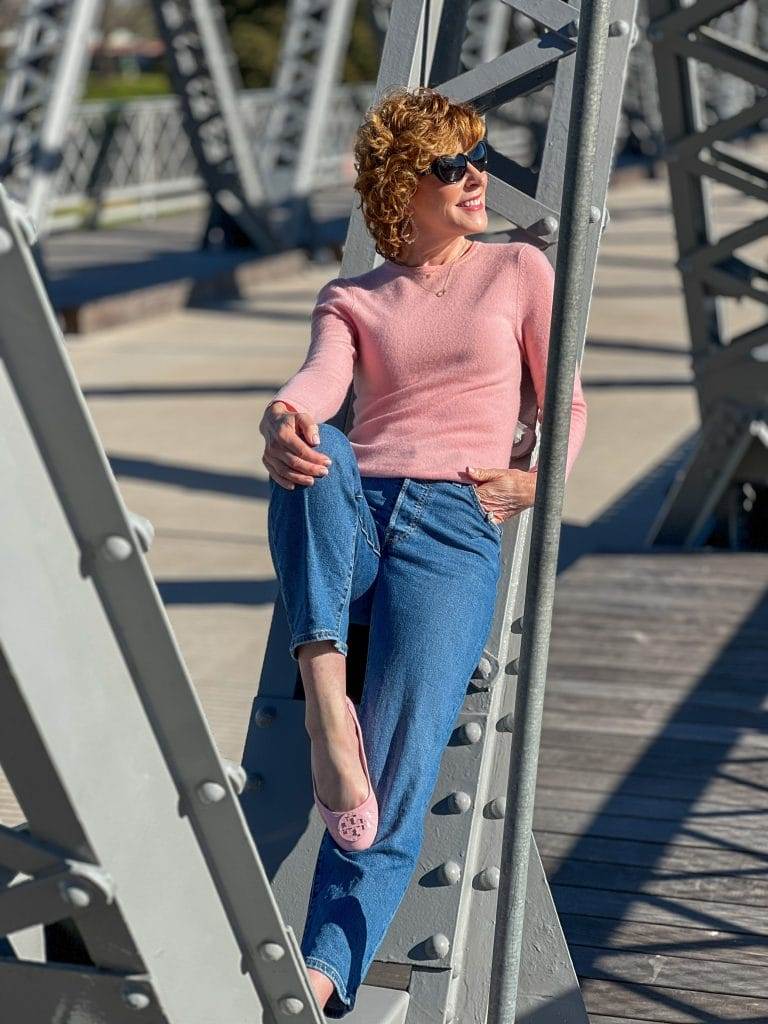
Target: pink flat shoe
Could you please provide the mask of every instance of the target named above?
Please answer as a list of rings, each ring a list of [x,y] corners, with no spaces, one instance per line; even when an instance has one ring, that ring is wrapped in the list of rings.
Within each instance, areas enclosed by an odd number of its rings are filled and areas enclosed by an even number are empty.
[[[343,849],[349,852],[366,850],[374,841],[378,826],[378,803],[372,787],[365,754],[361,729],[354,704],[347,695],[346,700],[348,709],[352,716],[356,727],[361,763],[364,769],[369,788],[368,797],[359,805],[346,811],[334,811],[323,804],[317,794],[313,772],[312,779],[314,802],[329,832],[336,843]]]

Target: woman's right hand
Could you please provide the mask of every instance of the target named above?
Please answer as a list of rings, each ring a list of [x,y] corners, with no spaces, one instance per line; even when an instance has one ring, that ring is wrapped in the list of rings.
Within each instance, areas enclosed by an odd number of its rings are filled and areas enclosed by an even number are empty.
[[[293,489],[296,483],[308,485],[313,485],[315,477],[327,475],[332,460],[322,452],[316,451],[307,442],[319,443],[317,427],[309,414],[290,411],[284,403],[279,401],[269,405],[258,427],[266,442],[262,460],[273,480],[288,489]]]

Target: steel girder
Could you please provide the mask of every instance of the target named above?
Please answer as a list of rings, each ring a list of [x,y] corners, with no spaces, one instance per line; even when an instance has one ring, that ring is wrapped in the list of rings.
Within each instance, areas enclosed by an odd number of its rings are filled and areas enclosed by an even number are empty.
[[[287,9],[280,54],[273,85],[276,97],[259,143],[261,166],[272,206],[281,204],[283,208],[280,232],[284,246],[312,245],[312,221],[309,204],[315,168],[327,135],[327,129],[334,98],[334,88],[340,79],[347,51],[356,0],[292,0]]]
[[[672,0],[649,0],[648,37],[652,43],[660,98],[670,190],[691,345],[692,365],[702,423],[698,446],[677,477],[648,535],[649,543],[691,547],[707,543],[716,529],[728,544],[749,544],[749,507],[756,489],[768,488],[768,325],[764,322],[736,336],[727,337],[723,303],[726,298],[751,300],[765,307],[767,272],[744,249],[768,235],[768,220],[763,218],[717,236],[712,199],[712,183],[725,185],[747,198],[768,199],[768,174],[734,143],[751,132],[767,117],[768,56],[751,44],[728,36],[708,23],[731,13],[730,25],[753,24],[752,16],[739,18],[735,0],[701,0],[684,8]],[[696,70],[699,61],[743,80],[742,105],[719,118],[705,118]],[[760,99],[749,98],[752,89],[758,88]]]
[[[237,234],[262,251],[271,252],[279,248],[266,212],[264,191],[238,101],[240,84],[235,61],[228,41],[218,0],[151,0],[157,24],[166,47],[173,85],[180,99],[185,127],[202,176],[212,198],[212,218],[204,239],[205,243],[235,242]],[[19,23],[18,46],[9,64],[9,74],[0,102],[0,176],[43,230],[72,112],[81,92],[88,66],[90,38],[99,21],[103,0],[27,0]]]
[[[407,1024],[483,1024],[487,1010],[505,809],[503,784],[510,761],[510,733],[522,624],[531,518],[527,511],[505,525],[503,568],[493,623],[450,743],[446,749],[425,825],[424,841],[415,874],[367,977],[369,985],[384,977],[410,994]],[[483,113],[549,85],[552,89],[551,113],[540,168],[524,167],[498,148],[491,131],[487,205],[512,225],[488,241],[524,240],[539,246],[553,262],[557,253],[579,8],[557,0],[525,0],[507,5],[535,20],[539,36],[459,74],[469,4],[433,2],[428,4],[427,82],[454,99],[472,101]],[[288,653],[288,629],[282,601],[276,601],[243,758],[247,773],[263,780],[262,788],[244,794],[244,811],[256,835],[281,908],[298,935],[304,928],[307,892],[295,879],[311,877],[323,826],[313,808],[307,770],[288,770],[309,763],[308,740],[302,735],[303,707],[300,676]],[[517,1020],[586,1024],[586,1013],[543,870],[531,836]],[[605,199],[635,11],[634,0],[617,0],[612,5],[587,240],[586,266],[575,317],[583,346],[600,235],[607,218]],[[419,85],[426,6],[423,0],[393,0],[374,99],[391,85]],[[340,274],[349,278],[380,263],[359,210],[353,207]],[[537,403],[530,379],[526,373],[518,441],[510,454],[510,465],[527,469],[536,450]],[[350,691],[360,693],[364,682],[365,627],[350,630],[347,670]],[[351,427],[352,392],[331,422],[346,431]],[[442,885],[425,882],[447,864],[461,865],[461,870],[444,870]]]
[[[16,49],[8,60],[6,82],[0,101],[0,178],[19,200],[23,200],[29,213],[40,227],[44,226],[53,183],[61,158],[62,149],[74,105],[80,95],[90,61],[89,48],[90,39],[101,13],[103,0],[28,0],[21,13]]]
[[[73,372],[56,319],[30,253],[33,225],[15,216],[0,185],[0,468],[8,486],[0,510],[0,759],[27,821],[14,829],[0,825],[0,936],[9,936],[14,955],[0,955],[0,997],[4,1019],[39,1024],[75,1019],[85,1024],[127,1024],[137,1016],[153,1024],[275,1023],[288,1017],[309,1024],[322,1024],[293,932],[285,926],[238,801],[247,780],[241,767],[221,761],[180,653],[144,554],[152,540],[152,524],[126,510]],[[20,931],[47,926],[47,949],[34,955]]]

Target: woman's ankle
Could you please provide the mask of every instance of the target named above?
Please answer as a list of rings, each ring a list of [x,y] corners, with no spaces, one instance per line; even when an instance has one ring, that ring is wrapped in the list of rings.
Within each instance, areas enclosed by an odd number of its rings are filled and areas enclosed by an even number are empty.
[[[312,967],[308,967],[307,972],[312,989],[314,993],[320,1009],[323,1009],[335,988],[333,981],[325,974],[321,971]]]

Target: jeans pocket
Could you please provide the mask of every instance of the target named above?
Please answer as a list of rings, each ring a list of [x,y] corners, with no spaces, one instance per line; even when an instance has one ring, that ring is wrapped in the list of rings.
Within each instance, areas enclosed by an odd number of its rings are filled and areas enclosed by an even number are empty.
[[[475,505],[487,523],[494,527],[498,535],[501,536],[503,532],[503,524],[492,518],[492,513],[484,508],[481,502],[475,484],[470,484],[469,486]]]

